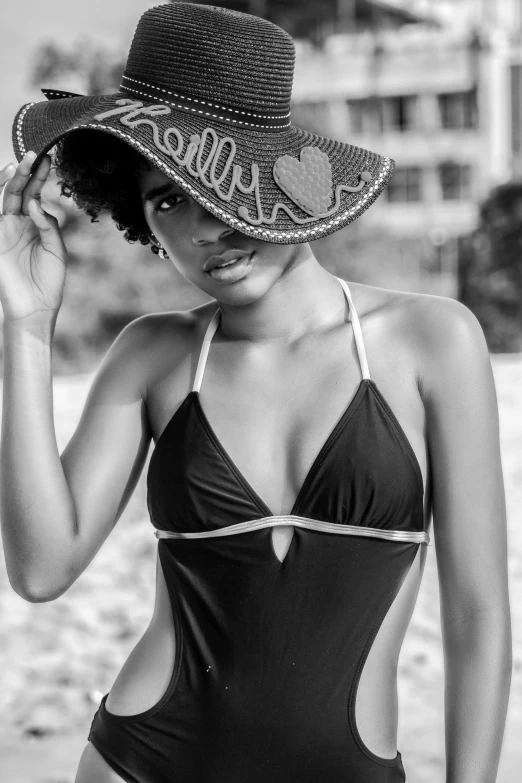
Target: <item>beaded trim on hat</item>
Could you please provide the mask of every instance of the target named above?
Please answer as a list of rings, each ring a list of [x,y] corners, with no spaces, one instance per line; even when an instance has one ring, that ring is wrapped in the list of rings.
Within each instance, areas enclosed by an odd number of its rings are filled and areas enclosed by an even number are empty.
[[[24,143],[23,134],[23,124],[25,116],[28,110],[35,105],[36,101],[31,103],[26,104],[19,112],[16,128],[13,133],[13,141],[18,148],[20,154],[19,159],[23,158],[27,151]]]

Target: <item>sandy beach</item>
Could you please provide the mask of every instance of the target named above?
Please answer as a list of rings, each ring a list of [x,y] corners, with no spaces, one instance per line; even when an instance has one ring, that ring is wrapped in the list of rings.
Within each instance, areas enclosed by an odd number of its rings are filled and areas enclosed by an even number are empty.
[[[3,556],[0,562],[0,615],[2,619],[0,713],[0,779],[12,783],[72,783],[99,699],[108,691],[126,658],[149,623],[154,603],[156,539],[147,516],[145,478],[148,461],[136,490],[121,519],[88,568],[66,594],[52,603],[32,604],[23,600],[9,586]],[[409,783],[444,783],[443,664],[439,619],[438,587],[434,547],[430,546],[421,590],[401,655],[399,669],[399,701],[400,719],[398,743]],[[500,412],[503,464],[508,506],[509,565],[514,642],[514,665],[511,697],[498,783],[512,783],[522,767],[522,597],[522,355],[492,355]],[[54,409],[58,444],[61,452],[76,428],[93,375],[54,378]]]

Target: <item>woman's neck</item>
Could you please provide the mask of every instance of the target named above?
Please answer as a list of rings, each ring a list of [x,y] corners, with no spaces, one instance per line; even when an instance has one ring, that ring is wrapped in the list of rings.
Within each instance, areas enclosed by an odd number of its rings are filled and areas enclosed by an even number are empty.
[[[220,328],[223,334],[231,339],[242,339],[254,342],[277,341],[291,342],[316,329],[326,328],[341,318],[346,306],[345,294],[335,277],[321,267],[317,260],[310,251],[310,255],[297,262],[292,263],[265,295],[251,304],[237,307],[219,303],[222,314]]]

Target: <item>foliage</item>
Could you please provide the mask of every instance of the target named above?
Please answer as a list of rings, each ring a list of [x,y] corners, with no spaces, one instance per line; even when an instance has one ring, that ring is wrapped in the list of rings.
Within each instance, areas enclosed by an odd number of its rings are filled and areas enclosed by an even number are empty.
[[[459,299],[474,312],[484,329],[489,348],[494,352],[509,352],[522,351],[522,182],[512,182],[494,189],[481,207],[479,226],[471,235],[462,241],[459,269]]]
[[[88,95],[113,93],[118,90],[125,64],[125,55],[120,51],[112,50],[94,45],[89,39],[78,41],[68,49],[53,41],[48,41],[39,45],[35,51],[29,76],[29,84],[33,87],[55,87],[66,90],[75,91]]]

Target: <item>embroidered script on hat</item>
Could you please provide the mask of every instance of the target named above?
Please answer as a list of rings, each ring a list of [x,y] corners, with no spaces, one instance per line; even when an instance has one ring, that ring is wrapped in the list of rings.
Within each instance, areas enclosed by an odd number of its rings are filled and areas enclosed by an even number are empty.
[[[94,120],[100,121],[114,117],[129,128],[145,125],[152,129],[153,143],[160,152],[169,156],[174,162],[215,192],[222,201],[230,202],[236,189],[245,194],[254,193],[258,217],[252,217],[245,205],[238,208],[238,216],[252,225],[273,224],[280,208],[297,224],[310,223],[333,214],[339,209],[341,192],[359,192],[371,178],[369,172],[361,172],[357,186],[337,185],[335,192],[335,202],[332,208],[328,209],[332,196],[331,168],[327,155],[317,148],[307,147],[301,150],[300,161],[286,154],[275,162],[273,170],[274,180],[290,199],[312,217],[299,218],[284,203],[276,202],[273,206],[270,217],[264,216],[261,201],[259,181],[259,165],[254,161],[250,166],[250,181],[247,185],[242,181],[243,167],[234,162],[236,154],[236,143],[229,135],[220,139],[214,128],[207,127],[200,134],[192,134],[187,144],[180,130],[172,125],[161,134],[159,127],[150,117],[170,114],[172,109],[162,104],[144,107],[143,102],[125,98],[116,100],[118,107],[95,115]],[[232,167],[231,181],[227,191],[222,186]],[[224,164],[219,177],[217,172],[220,161]]]

